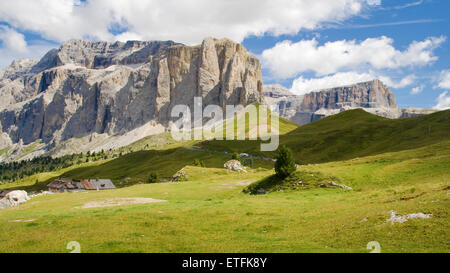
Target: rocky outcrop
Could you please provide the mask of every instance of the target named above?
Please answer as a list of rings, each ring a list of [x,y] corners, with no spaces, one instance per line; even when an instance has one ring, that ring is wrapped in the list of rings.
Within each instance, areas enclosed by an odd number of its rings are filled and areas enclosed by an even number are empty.
[[[92,42],[73,40],[66,42],[58,49],[51,50],[39,62],[31,61],[16,62],[2,72],[0,82],[0,132],[3,132],[1,143],[18,143],[21,139],[25,145],[41,140],[47,144],[47,149],[55,147],[62,141],[97,134],[105,134],[109,136],[123,135],[142,126],[168,126],[171,120],[170,114],[172,107],[178,104],[192,106],[194,96],[202,96],[204,104],[216,104],[222,106],[229,104],[247,104],[263,101],[261,68],[258,59],[247,51],[243,46],[227,39],[219,40],[207,37],[199,46],[187,46],[169,41],[132,41],[125,43]],[[5,134],[10,138],[5,140]]]
[[[301,125],[312,122],[329,115],[336,114],[343,111],[356,108],[362,108],[369,112],[385,117],[398,118],[403,114],[397,107],[394,94],[380,80],[372,80],[374,81],[365,82],[352,85],[321,90],[311,92],[301,96],[293,95],[286,89],[281,86],[265,86],[264,91],[267,100],[270,104],[279,106],[279,114],[284,117],[289,119],[294,122]]]
[[[224,164],[224,168],[229,169],[227,170],[238,172],[242,172],[247,173],[247,170],[242,166],[240,161],[236,160],[229,160]]]

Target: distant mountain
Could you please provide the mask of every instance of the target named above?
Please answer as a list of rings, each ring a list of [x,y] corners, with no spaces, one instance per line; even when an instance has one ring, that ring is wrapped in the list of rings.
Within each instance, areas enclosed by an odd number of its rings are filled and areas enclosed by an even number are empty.
[[[398,109],[396,102],[395,97],[388,87],[379,80],[375,80],[346,86],[314,91],[308,93],[304,95],[295,95],[285,88],[280,85],[270,85],[264,86],[264,95],[268,104],[279,106],[279,114],[284,117],[296,123],[301,125],[309,123],[330,115],[336,114],[351,109],[361,108],[371,113],[381,116],[391,118],[401,118],[418,116],[435,112],[435,110],[427,109],[410,108],[406,109]]]
[[[171,121],[170,115],[173,105],[184,104],[192,107],[194,96],[202,96],[204,105],[248,104],[263,101],[261,68],[259,60],[239,44],[227,39],[206,38],[201,45],[188,46],[170,41],[131,41],[124,43],[92,42],[77,40],[72,40],[65,43],[58,49],[51,50],[39,61],[22,60],[14,62],[0,73],[0,149],[14,145],[14,149],[2,157],[18,158],[24,154],[21,150],[24,146],[35,143],[41,153],[58,147],[61,153],[95,149],[104,149],[115,148],[126,145],[147,135],[164,132]],[[65,148],[59,144],[67,144]]]

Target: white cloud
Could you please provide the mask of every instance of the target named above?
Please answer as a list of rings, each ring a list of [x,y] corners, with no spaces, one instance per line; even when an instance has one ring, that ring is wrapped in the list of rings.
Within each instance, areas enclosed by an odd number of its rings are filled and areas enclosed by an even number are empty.
[[[310,92],[319,90],[324,89],[348,85],[360,82],[369,81],[375,79],[374,76],[367,73],[359,74],[355,72],[344,72],[333,75],[320,78],[305,79],[302,77],[296,78],[293,82],[291,90],[294,94],[302,95]]]
[[[387,76],[386,76],[381,75],[377,77],[382,81],[388,86],[394,88],[403,88],[411,85],[415,82],[416,78],[416,76],[414,75],[409,75],[402,78],[398,81],[392,80],[392,78]]]
[[[129,37],[135,37],[151,40],[164,40],[168,39],[190,44],[199,42],[207,36],[222,37],[228,37],[240,43],[245,37],[252,35],[262,35],[269,33],[274,35],[289,34],[295,34],[302,29],[313,29],[320,27],[322,23],[340,22],[360,13],[364,6],[369,6],[365,0],[282,0],[278,1],[266,0],[233,1],[223,0],[219,1],[201,0],[167,0],[163,1],[155,0],[92,0],[84,2],[77,0],[47,0],[43,1],[27,0],[16,0],[12,1],[0,1],[0,21],[6,22],[14,28],[38,33],[48,40],[61,41],[73,38],[85,38],[106,40],[125,39]],[[125,34],[112,33],[114,28],[123,29]]]
[[[396,88],[402,88],[413,84],[416,78],[415,75],[409,75],[398,80],[394,80],[387,76],[381,75],[371,71],[367,73],[347,72],[341,72],[328,76],[317,78],[306,79],[302,77],[297,78],[293,82],[291,90],[294,94],[302,95],[308,93],[312,91],[318,91],[324,89],[336,87],[349,85],[361,82],[370,81],[375,79],[379,79],[389,87]]]
[[[423,0],[418,0],[420,1],[411,2],[413,3],[408,3],[406,4],[393,7],[393,9],[402,9],[411,7],[421,5],[423,2]]]
[[[383,1],[379,0],[366,0],[367,4],[371,6],[377,6],[381,5],[381,2]]]
[[[26,42],[23,34],[19,33],[12,29],[6,26],[0,26],[0,40],[2,43],[2,47],[0,47],[0,70],[9,65],[10,65],[13,60],[18,59],[24,58],[35,59],[39,59],[51,48],[55,46],[54,44],[39,42],[38,43],[34,42],[30,45]]]
[[[376,69],[392,69],[411,66],[423,66],[432,63],[438,59],[433,53],[434,49],[445,41],[446,37],[431,37],[419,42],[415,41],[410,44],[406,50],[402,51],[395,49],[393,45],[393,39],[383,36],[376,38],[369,38],[359,43],[354,40],[349,41],[345,40],[330,42],[320,45],[316,39],[308,40],[303,40],[296,43],[289,41],[284,41],[276,44],[273,48],[265,50],[262,54],[263,63],[271,72],[275,77],[282,78],[290,78],[302,72],[313,71],[319,76],[340,72],[347,69],[354,69],[358,67],[368,67]]]
[[[445,70],[441,72],[439,80],[438,87],[445,89],[450,89],[450,70]]]
[[[410,93],[413,95],[414,95],[418,94],[422,92],[425,86],[423,85],[418,86],[413,88],[412,89]]]
[[[28,49],[27,48],[27,43],[23,34],[19,33],[12,29],[6,26],[0,26],[0,39],[3,43],[3,47],[11,51],[17,52],[20,53],[26,53]]]
[[[434,109],[443,110],[450,109],[450,94],[448,97],[447,95],[448,91],[444,91],[446,92],[441,93],[437,99],[437,103],[434,107]]]

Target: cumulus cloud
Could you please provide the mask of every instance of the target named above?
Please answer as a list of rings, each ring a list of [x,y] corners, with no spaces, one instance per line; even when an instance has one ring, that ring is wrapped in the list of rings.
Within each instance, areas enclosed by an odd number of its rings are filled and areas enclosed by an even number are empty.
[[[0,69],[1,69],[9,65],[13,60],[18,59],[26,58],[31,59],[39,59],[49,50],[55,46],[55,44],[44,42],[34,42],[31,44],[27,43],[23,34],[19,33],[12,29],[6,26],[0,26],[0,40],[2,44],[2,47],[0,47]]]
[[[441,72],[438,84],[438,87],[445,89],[450,89],[450,70],[445,70]]]
[[[350,72],[341,72],[328,76],[323,77],[306,79],[301,76],[293,81],[291,91],[295,94],[302,95],[314,91],[318,91],[324,89],[336,87],[349,85],[361,82],[370,81],[375,79],[379,79],[389,87],[396,88],[400,88],[408,86],[414,83],[416,76],[414,75],[409,75],[397,80],[393,80],[391,77],[379,74],[372,71],[365,73],[360,73],[352,71]]]
[[[393,69],[411,66],[424,66],[435,61],[439,58],[432,52],[445,41],[446,37],[432,37],[428,38],[423,41],[415,41],[410,44],[406,50],[402,51],[395,49],[392,39],[385,36],[376,38],[369,38],[361,42],[343,40],[325,43],[324,45],[320,45],[316,39],[308,40],[302,40],[296,43],[287,40],[276,44],[274,47],[266,50],[262,53],[263,64],[268,68],[275,77],[282,78],[290,78],[302,72],[313,71],[319,76],[331,74],[348,69],[354,69],[357,67],[368,67],[376,69]]]
[[[24,58],[35,59],[39,59],[46,52],[56,45],[43,42],[34,42],[31,44],[27,43],[23,34],[17,32],[9,27],[5,26],[0,26],[0,40],[2,44],[2,47],[0,47],[0,69],[1,69],[9,65],[13,60],[18,59]]]
[[[315,78],[307,79],[300,77],[294,80],[292,86],[291,91],[295,94],[302,95],[313,91],[335,87],[348,85],[360,82],[369,81],[376,78],[372,75],[365,73],[359,74],[355,72],[344,72],[333,75],[320,78]]]
[[[444,91],[446,92],[441,93],[437,99],[437,103],[434,107],[434,109],[443,110],[450,109],[450,95],[447,95],[448,91]]]
[[[2,41],[3,45],[3,47],[11,51],[12,51],[20,53],[24,53],[28,52],[27,43],[23,34],[19,33],[12,29],[6,26],[0,26],[0,41]]]
[[[418,94],[422,92],[425,86],[423,85],[418,86],[413,88],[412,89],[410,93],[413,95],[414,95]]]
[[[48,0],[44,1],[24,0],[0,1],[0,21],[6,22],[15,28],[35,32],[50,40],[61,41],[73,38],[85,38],[107,40],[135,38],[164,40],[168,39],[190,44],[199,42],[206,36],[227,37],[240,42],[249,35],[263,35],[267,33],[275,35],[288,34],[296,34],[302,29],[315,29],[325,23],[340,22],[361,12],[364,6],[371,6],[364,0],[282,0],[278,1],[266,0],[233,1],[223,0],[219,1],[201,0],[167,0],[163,1],[153,0],[92,0],[88,1],[70,0]],[[117,29],[121,29],[120,33],[115,33]]]
[[[404,77],[397,81],[394,80],[390,77],[382,75],[378,76],[378,78],[382,81],[388,86],[394,88],[403,88],[412,85],[415,81],[417,77],[416,76],[412,74],[413,75],[408,75]]]

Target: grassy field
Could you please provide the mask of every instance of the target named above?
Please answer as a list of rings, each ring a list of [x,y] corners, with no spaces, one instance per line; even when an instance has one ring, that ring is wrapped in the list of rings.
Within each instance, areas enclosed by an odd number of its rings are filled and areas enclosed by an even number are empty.
[[[37,197],[18,207],[0,210],[0,252],[70,252],[66,248],[68,241],[80,242],[82,252],[370,252],[366,248],[368,241],[379,241],[382,252],[450,252],[450,232],[449,221],[450,165],[449,110],[424,117],[401,120],[388,120],[355,110],[343,113],[299,128],[284,120],[281,141],[293,149],[299,165],[295,178],[268,189],[270,194],[254,195],[245,192],[250,188],[257,189],[265,186],[274,174],[272,161],[255,160],[254,168],[248,168],[248,173],[236,173],[225,170],[222,164],[232,156],[219,150],[256,153],[254,143],[241,141],[171,143],[163,136],[158,136],[167,147],[150,150],[148,143],[156,143],[149,138],[133,144],[128,148],[144,150],[126,154],[120,158],[84,164],[55,172],[38,174],[14,183],[14,189],[41,190],[55,177],[62,176],[77,178],[111,178],[119,188],[115,190],[57,194]],[[87,202],[107,200],[120,197],[156,198],[167,202],[81,209]],[[182,167],[188,175],[188,182],[142,184],[152,172],[168,179]],[[428,219],[414,219],[401,224],[386,223],[392,209],[401,215],[420,212],[433,215]],[[349,186],[352,190],[320,186],[331,180]],[[207,167],[192,166],[195,159],[203,161]],[[208,149],[199,151],[189,147],[195,144]],[[306,187],[298,186],[297,179],[307,183]],[[1,190],[12,186],[0,185]],[[303,153],[301,147],[311,149]]]
[[[449,252],[450,231],[449,226],[449,199],[450,185],[448,168],[450,161],[450,141],[421,148],[338,162],[300,166],[299,171],[314,172],[336,176],[340,182],[352,187],[354,191],[326,188],[315,188],[286,190],[263,195],[250,195],[242,192],[249,184],[273,175],[273,170],[266,168],[251,169],[249,173],[237,174],[212,165],[207,168],[189,166],[185,168],[190,178],[187,182],[137,185],[116,190],[58,194],[34,198],[22,206],[0,211],[0,252],[68,252],[65,245],[70,241],[79,241],[83,252],[368,252],[366,246],[369,241],[379,241],[382,252]],[[105,208],[78,209],[86,202],[117,197],[148,197],[164,200],[168,202]],[[385,223],[391,209],[401,214],[421,212],[433,214],[433,218],[412,220],[402,224]],[[32,222],[14,222],[12,221],[36,219]]]

